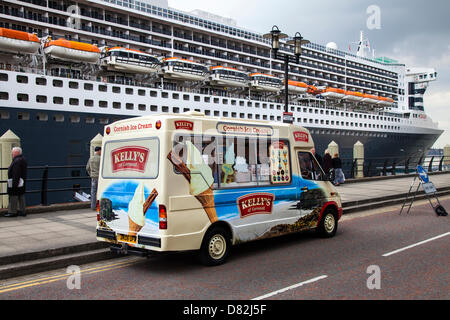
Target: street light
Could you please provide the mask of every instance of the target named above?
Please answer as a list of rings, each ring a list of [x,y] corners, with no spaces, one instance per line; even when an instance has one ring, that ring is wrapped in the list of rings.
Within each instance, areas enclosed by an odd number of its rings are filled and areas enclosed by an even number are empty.
[[[302,52],[302,45],[310,43],[310,41],[304,39],[299,32],[296,32],[295,36],[290,40],[285,43],[289,44],[294,46],[294,52],[295,58],[291,55],[283,53],[279,53],[278,51],[280,48],[280,40],[289,37],[280,31],[277,26],[273,26],[271,31],[268,33],[263,35],[263,38],[271,39],[272,50],[274,53],[274,59],[284,60],[285,72],[285,106],[283,116],[283,123],[293,123],[293,115],[289,112],[288,107],[288,82],[289,62],[299,64],[299,59]]]

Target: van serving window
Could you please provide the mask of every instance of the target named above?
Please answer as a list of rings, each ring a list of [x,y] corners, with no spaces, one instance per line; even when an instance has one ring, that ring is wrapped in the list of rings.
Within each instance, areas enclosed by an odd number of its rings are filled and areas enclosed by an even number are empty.
[[[213,188],[218,189],[264,186],[276,184],[286,184],[291,183],[292,179],[290,163],[289,146],[288,141],[271,140],[266,138],[223,136],[176,135],[174,143],[174,150],[177,150],[179,156],[186,164],[187,158],[186,145],[187,141],[191,142],[201,153],[204,161],[210,168],[214,179]],[[174,169],[176,173],[182,174],[175,169]]]

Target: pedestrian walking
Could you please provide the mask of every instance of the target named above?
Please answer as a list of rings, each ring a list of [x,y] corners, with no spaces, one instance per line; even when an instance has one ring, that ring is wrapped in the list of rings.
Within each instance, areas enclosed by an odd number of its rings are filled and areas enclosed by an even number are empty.
[[[12,157],[12,161],[8,169],[7,192],[9,196],[8,212],[3,216],[7,217],[26,216],[25,205],[25,189],[27,173],[27,163],[25,158],[22,154],[22,149],[19,147],[14,147],[11,152]]]
[[[91,156],[86,166],[86,170],[88,174],[91,178],[91,208],[92,210],[96,210],[97,206],[97,194],[98,182],[100,162],[101,148],[102,147],[95,147],[95,151],[93,156]]]
[[[345,181],[345,177],[342,168],[342,162],[340,158],[339,157],[338,153],[335,153],[332,159],[333,167],[335,176],[334,181],[334,185],[337,186],[344,183]]]

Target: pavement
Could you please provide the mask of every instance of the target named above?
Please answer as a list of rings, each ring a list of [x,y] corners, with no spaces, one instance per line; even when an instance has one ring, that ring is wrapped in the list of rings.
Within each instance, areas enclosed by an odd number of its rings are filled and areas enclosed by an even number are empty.
[[[0,210],[0,279],[67,266],[71,263],[81,264],[114,257],[109,251],[108,244],[96,241],[96,212],[88,208],[82,208],[85,204],[61,204],[57,206],[57,211],[46,211],[46,207],[39,207],[29,208],[27,217],[21,217],[5,218]],[[394,177],[381,177],[350,180],[337,188],[343,202],[344,214],[390,205],[402,202],[413,180],[412,176]],[[450,172],[430,175],[431,180],[441,195],[450,194]],[[55,210],[55,207],[48,207],[47,210]],[[450,208],[446,208],[448,212]]]

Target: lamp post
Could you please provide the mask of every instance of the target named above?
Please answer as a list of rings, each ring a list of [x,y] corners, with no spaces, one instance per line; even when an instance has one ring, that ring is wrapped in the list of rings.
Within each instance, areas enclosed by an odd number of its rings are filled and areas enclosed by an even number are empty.
[[[284,60],[285,73],[284,77],[285,87],[285,106],[283,116],[283,123],[293,123],[293,117],[288,108],[288,82],[289,62],[298,64],[302,51],[302,45],[310,43],[310,41],[304,39],[298,31],[296,33],[292,40],[285,42],[290,45],[294,45],[294,56],[286,53],[281,53],[278,51],[280,48],[280,40],[289,37],[280,31],[277,26],[273,26],[271,32],[263,35],[263,38],[271,39],[271,44],[275,59]]]

